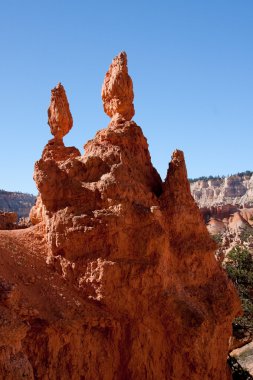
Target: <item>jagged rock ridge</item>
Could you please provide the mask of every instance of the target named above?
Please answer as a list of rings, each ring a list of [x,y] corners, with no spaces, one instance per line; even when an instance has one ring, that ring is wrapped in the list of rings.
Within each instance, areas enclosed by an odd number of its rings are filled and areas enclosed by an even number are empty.
[[[36,162],[34,176],[40,195],[30,215],[35,226],[25,231],[0,233],[3,265],[0,269],[5,297],[5,317],[17,334],[9,334],[8,328],[0,331],[5,339],[0,361],[0,375],[16,380],[22,373],[28,379],[71,379],[136,380],[150,379],[185,380],[229,379],[230,375],[226,366],[227,352],[232,320],[240,311],[240,304],[234,289],[214,257],[215,244],[209,236],[197,206],[191,196],[183,152],[175,151],[164,183],[152,165],[147,142],[140,127],[130,119],[134,113],[125,53],[119,54],[106,75],[109,96],[103,97],[105,110],[112,109],[110,124],[85,145],[83,156],[76,148],[65,147],[63,141],[55,136],[45,147],[40,160]],[[3,269],[8,251],[5,246],[8,238],[13,248],[22,247],[23,278],[18,265],[17,273]],[[118,91],[114,76],[126,85]],[[16,254],[19,262],[19,250],[14,248],[10,260]],[[26,282],[34,284],[25,288]],[[123,104],[123,111],[117,104]],[[21,291],[16,295],[17,286]],[[17,308],[15,298],[19,299]]]

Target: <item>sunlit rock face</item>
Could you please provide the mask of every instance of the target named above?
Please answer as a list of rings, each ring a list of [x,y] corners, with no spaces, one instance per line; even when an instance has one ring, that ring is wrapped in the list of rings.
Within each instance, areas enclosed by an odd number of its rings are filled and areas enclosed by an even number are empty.
[[[28,217],[31,208],[34,204],[36,200],[36,199],[35,195],[18,192],[13,192],[2,190],[0,190],[0,211],[7,212],[16,212],[19,218],[26,217]]]
[[[226,177],[214,179],[198,180],[190,184],[192,195],[199,206],[209,231],[219,243],[219,247],[216,253],[220,261],[224,260],[233,247],[238,246],[249,248],[253,248],[253,176],[250,171]]]
[[[105,77],[102,89],[102,98],[103,102],[104,110],[107,115],[112,118],[112,122],[122,118],[125,121],[130,121],[134,115],[135,112],[133,102],[134,96],[132,79],[128,74],[127,60],[127,56],[125,52],[121,52],[118,56],[115,57]]]
[[[53,139],[45,147],[41,159],[35,163],[34,178],[41,196],[32,211],[34,227],[12,238],[12,244],[22,241],[25,248],[23,254],[24,263],[33,257],[33,267],[24,264],[24,271],[34,271],[33,287],[28,301],[30,309],[35,310],[22,331],[21,327],[15,342],[15,351],[28,379],[82,379],[129,380],[157,379],[182,380],[229,379],[226,361],[232,321],[240,310],[240,304],[234,289],[214,257],[215,246],[207,231],[197,206],[191,196],[183,152],[177,150],[173,154],[165,182],[163,182],[151,162],[147,141],[140,127],[131,119],[134,113],[132,83],[127,71],[125,53],[121,53],[114,60],[106,76],[102,93],[106,112],[113,120],[106,129],[102,129],[85,146],[85,151],[82,156],[76,148],[65,147],[61,139]],[[8,355],[8,367],[0,367],[0,373],[11,373],[12,365],[8,348],[13,344],[6,338],[6,351]],[[20,277],[16,280],[10,274],[7,280],[21,283],[21,301],[25,294]],[[14,308],[16,323],[22,321],[22,311]]]
[[[221,205],[237,205],[249,207],[253,207],[253,174],[246,175],[233,175],[228,177],[222,178],[213,179],[205,180],[198,180],[191,183],[191,189],[193,197],[200,207],[215,207]]]
[[[64,87],[63,87],[61,83],[57,83],[59,84],[51,91],[51,100],[50,105],[48,109],[48,122],[52,134],[55,138],[60,140],[69,132],[73,125],[73,121]]]
[[[13,212],[4,212],[0,211],[0,230],[4,230],[13,229],[18,219],[17,213]]]

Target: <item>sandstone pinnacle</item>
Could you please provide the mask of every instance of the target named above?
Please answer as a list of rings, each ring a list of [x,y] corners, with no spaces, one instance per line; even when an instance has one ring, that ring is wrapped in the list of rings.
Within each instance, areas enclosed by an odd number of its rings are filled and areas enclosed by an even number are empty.
[[[50,127],[51,132],[55,139],[60,140],[69,132],[73,125],[73,121],[69,106],[68,100],[63,85],[59,82],[56,87],[51,90],[51,98],[50,105],[48,109],[48,124]]]
[[[130,121],[134,115],[135,112],[133,102],[134,97],[133,86],[132,80],[128,73],[127,60],[127,55],[125,52],[121,52],[114,58],[105,77],[104,82],[102,88],[102,99],[105,113],[114,120],[121,119],[126,121]]]

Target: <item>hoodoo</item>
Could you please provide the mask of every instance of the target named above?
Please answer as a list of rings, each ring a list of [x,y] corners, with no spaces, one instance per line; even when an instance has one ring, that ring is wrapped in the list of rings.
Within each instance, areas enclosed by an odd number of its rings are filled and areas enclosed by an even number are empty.
[[[0,333],[4,338],[0,354],[0,378],[25,379],[130,380],[186,380],[231,379],[226,363],[232,319],[240,312],[240,303],[233,286],[214,257],[215,245],[210,237],[190,192],[183,153],[175,150],[164,184],[152,164],[147,142],[141,129],[132,119],[134,113],[132,80],[128,74],[126,53],[120,53],[114,60],[106,75],[102,91],[104,110],[112,119],[108,127],[98,132],[86,145],[83,155],[75,148],[49,141],[40,160],[36,162],[34,176],[40,195],[31,213],[34,226],[24,231],[3,231],[0,236],[1,257],[0,276],[6,296],[2,305],[6,320],[12,323],[0,325]],[[72,120],[63,86],[52,92],[49,122],[53,134],[59,141],[71,129]],[[11,270],[3,271],[9,253],[5,243],[9,238],[12,248]]]

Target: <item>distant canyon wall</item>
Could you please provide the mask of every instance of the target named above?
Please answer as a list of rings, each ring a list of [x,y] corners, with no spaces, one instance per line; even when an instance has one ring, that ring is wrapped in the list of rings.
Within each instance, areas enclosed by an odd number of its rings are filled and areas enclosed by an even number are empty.
[[[238,205],[244,207],[253,207],[253,174],[249,175],[234,175],[223,178],[218,178],[203,180],[197,180],[191,183],[191,192],[195,200],[200,208],[207,207],[209,208],[214,206],[225,205],[229,204],[232,205]]]
[[[24,217],[28,217],[31,208],[34,204],[36,200],[35,196],[31,194],[22,193],[18,192],[9,192],[4,190],[0,190],[0,211],[9,212],[16,212],[19,218]]]

